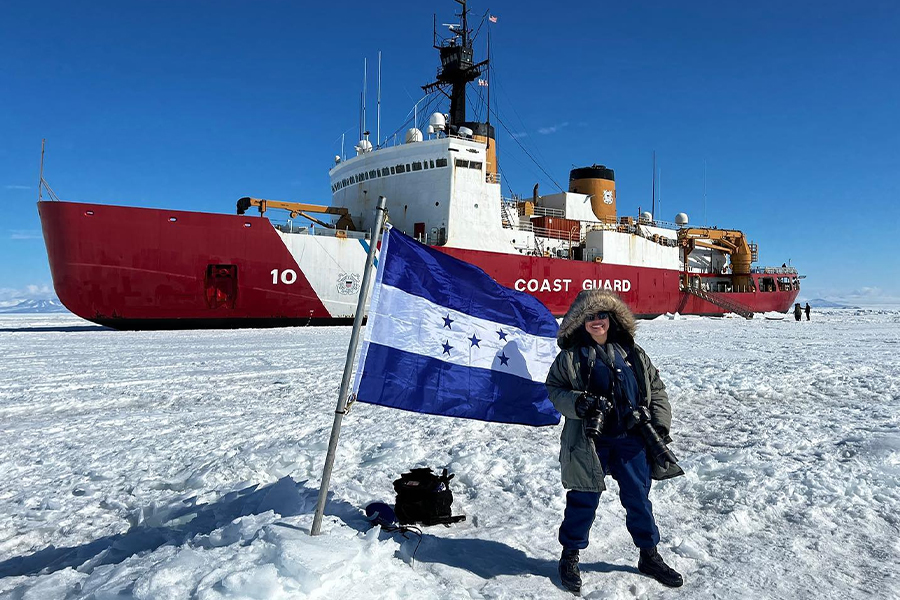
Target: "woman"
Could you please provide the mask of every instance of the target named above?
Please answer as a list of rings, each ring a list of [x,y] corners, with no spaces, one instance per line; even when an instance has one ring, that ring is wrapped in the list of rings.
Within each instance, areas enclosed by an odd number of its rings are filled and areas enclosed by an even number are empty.
[[[649,499],[651,479],[664,479],[684,474],[674,462],[663,465],[648,460],[640,425],[642,413],[659,436],[667,441],[671,420],[671,409],[665,389],[657,371],[644,351],[634,342],[635,318],[627,307],[614,293],[600,290],[589,290],[579,293],[563,320],[558,333],[558,344],[561,350],[549,372],[546,383],[551,401],[565,418],[561,439],[560,457],[563,486],[568,489],[565,513],[558,538],[563,547],[559,570],[563,586],[576,594],[580,594],[581,580],[578,564],[579,550],[586,548],[606,473],[611,474],[620,486],[620,500],[626,511],[626,526],[640,552],[638,570],[668,586],[677,587],[683,584],[682,576],[667,565],[655,549],[660,539]]]

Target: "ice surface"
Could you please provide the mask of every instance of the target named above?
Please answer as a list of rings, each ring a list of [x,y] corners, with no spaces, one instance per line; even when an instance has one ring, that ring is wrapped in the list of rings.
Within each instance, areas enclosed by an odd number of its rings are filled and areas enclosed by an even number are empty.
[[[564,505],[557,460],[559,427],[538,429],[426,416],[358,403],[345,419],[322,537],[309,534],[350,328],[116,333],[66,315],[2,315],[0,321],[0,597],[47,600],[67,598],[119,599],[438,598],[569,598],[555,583],[558,528]],[[885,310],[813,310],[812,321],[684,318],[674,315],[640,323],[637,337],[661,371],[674,407],[673,438],[687,476],[654,485],[651,497],[663,537],[660,552],[685,575],[686,587],[671,591],[640,575],[612,480],[598,510],[591,546],[581,554],[586,598],[897,598],[900,573],[900,312]],[[360,512],[371,500],[393,502],[392,479],[418,464],[454,471],[455,512],[469,516],[465,524],[427,529],[422,541],[372,530]]]

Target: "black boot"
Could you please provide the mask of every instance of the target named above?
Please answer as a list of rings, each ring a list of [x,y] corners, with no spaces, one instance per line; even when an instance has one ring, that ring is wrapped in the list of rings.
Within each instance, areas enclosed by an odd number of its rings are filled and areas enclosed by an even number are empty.
[[[578,549],[564,549],[559,562],[559,573],[562,585],[567,590],[578,596],[580,596],[582,582],[578,565],[579,553]]]
[[[679,587],[683,585],[683,578],[679,573],[667,565],[655,548],[641,549],[638,565],[638,571],[655,579],[664,585],[671,587]]]

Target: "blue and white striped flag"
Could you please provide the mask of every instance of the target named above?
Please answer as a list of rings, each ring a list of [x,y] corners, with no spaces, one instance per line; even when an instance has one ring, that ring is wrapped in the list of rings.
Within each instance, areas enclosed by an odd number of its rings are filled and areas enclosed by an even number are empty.
[[[558,424],[560,416],[549,401],[544,382],[556,354],[557,322],[546,307],[532,296],[501,286],[479,268],[421,244],[392,228],[384,235],[365,337],[353,387],[358,401],[424,413],[537,426]]]

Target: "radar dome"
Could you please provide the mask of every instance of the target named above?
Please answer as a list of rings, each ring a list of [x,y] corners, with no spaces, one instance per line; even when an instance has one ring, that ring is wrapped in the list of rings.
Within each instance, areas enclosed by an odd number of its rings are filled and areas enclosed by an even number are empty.
[[[471,138],[473,134],[473,130],[467,127],[459,127],[458,131],[458,135],[461,137],[466,137]]]
[[[356,147],[357,153],[361,154],[369,152],[372,150],[372,144],[368,139],[360,140]]]
[[[446,119],[444,115],[440,113],[436,112],[431,115],[429,121],[429,125],[436,131],[441,131],[445,129],[446,125]]]
[[[680,212],[675,217],[675,222],[678,226],[682,226],[687,225],[689,221],[687,213]]]
[[[652,222],[652,214],[646,211],[641,213],[640,217],[640,221],[643,223],[648,223]]]
[[[415,128],[411,128],[406,131],[405,137],[405,143],[409,143],[420,142],[423,140],[423,134],[419,129]]]

